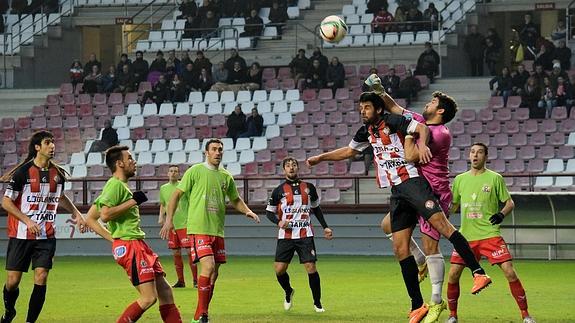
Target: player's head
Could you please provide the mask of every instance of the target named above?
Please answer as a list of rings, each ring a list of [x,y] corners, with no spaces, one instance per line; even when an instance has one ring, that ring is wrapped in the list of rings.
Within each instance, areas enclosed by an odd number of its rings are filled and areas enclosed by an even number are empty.
[[[179,166],[177,165],[170,165],[168,169],[168,177],[170,182],[175,182],[179,180]]]
[[[298,162],[295,158],[288,156],[289,157],[285,157],[282,161],[282,168],[284,172],[285,177],[290,180],[296,180],[298,177],[299,166]]]
[[[383,100],[380,96],[373,92],[365,92],[360,95],[359,104],[360,112],[362,119],[363,123],[367,125],[375,124],[380,118],[384,111],[385,104]]]
[[[428,121],[435,121],[432,119],[436,118],[438,123],[444,124],[449,123],[454,117],[457,111],[458,111],[457,104],[453,98],[441,92],[437,91],[433,92],[431,101],[428,102],[424,108],[423,113],[423,117]]]
[[[105,160],[106,164],[113,174],[119,171],[127,178],[133,177],[136,173],[136,160],[134,159],[127,146],[122,146],[118,145],[110,148],[105,152]]]
[[[223,154],[223,142],[219,139],[214,138],[209,140],[206,144],[205,148],[206,162],[211,165],[217,168],[219,167]]]
[[[481,170],[486,167],[485,166],[488,156],[488,147],[484,143],[479,142],[475,143],[471,146],[471,147],[469,156],[472,168],[477,170]]]
[[[54,137],[52,133],[48,131],[42,130],[43,131],[38,131],[33,134],[30,140],[28,148],[28,155],[26,159],[28,161],[33,159],[39,156],[48,160],[52,159],[54,157],[55,151]]]

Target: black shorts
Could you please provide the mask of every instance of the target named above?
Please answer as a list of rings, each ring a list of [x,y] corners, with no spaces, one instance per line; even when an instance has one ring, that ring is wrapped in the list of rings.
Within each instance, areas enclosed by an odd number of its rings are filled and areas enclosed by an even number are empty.
[[[39,267],[42,268],[51,269],[53,264],[53,258],[55,254],[56,246],[56,239],[47,239],[31,240],[11,238],[10,237],[7,249],[6,264],[5,269],[11,271],[27,272],[32,262],[32,270]]]
[[[313,237],[305,237],[307,238],[295,239],[278,239],[277,243],[275,259],[276,262],[290,263],[295,251],[297,252],[301,263],[315,262],[317,261],[315,245]]]
[[[417,214],[428,220],[434,213],[442,212],[439,201],[433,193],[431,187],[425,178],[421,177],[416,177],[408,180],[398,185],[393,186],[391,189],[390,207],[392,232],[400,231],[407,228],[414,227],[418,222]]]

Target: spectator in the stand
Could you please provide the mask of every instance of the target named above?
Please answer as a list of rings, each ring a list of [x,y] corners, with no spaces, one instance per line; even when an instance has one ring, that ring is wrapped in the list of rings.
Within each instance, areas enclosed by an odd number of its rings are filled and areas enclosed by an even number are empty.
[[[141,51],[137,51],[136,54],[136,58],[132,64],[132,67],[134,79],[136,83],[136,87],[140,82],[147,80],[147,76],[149,72],[149,67],[148,63],[143,57],[143,52]]]
[[[530,60],[534,59],[535,55],[536,47],[536,42],[539,36],[539,28],[532,20],[532,14],[528,13],[524,15],[524,23],[517,28],[519,37],[522,45],[525,47],[524,53],[524,57],[526,60]]]
[[[299,49],[297,56],[293,58],[289,65],[291,72],[296,84],[298,84],[298,81],[306,76],[311,65],[309,59],[305,55],[305,49]]]
[[[84,74],[84,72],[80,61],[79,60],[75,60],[72,65],[70,69],[70,80],[72,84],[74,89],[75,89],[77,84],[83,82]]]
[[[388,4],[387,0],[369,0],[367,4],[367,11],[366,9],[365,13],[371,13],[375,15],[376,15],[380,8],[388,8]]]
[[[234,48],[234,49],[231,50],[231,58],[227,59],[224,65],[227,70],[229,71],[233,69],[234,67],[235,62],[239,62],[242,69],[248,68],[247,67],[245,59],[240,56],[239,55],[238,50]]]
[[[261,88],[262,84],[262,78],[263,70],[258,62],[254,62],[247,71],[247,74],[246,81],[243,88],[245,90],[253,91],[258,90]]]
[[[250,116],[247,118],[246,123],[246,131],[238,136],[241,137],[254,137],[261,136],[263,133],[263,118],[258,112],[257,108],[253,108],[251,112],[252,112]]]
[[[566,47],[566,41],[563,39],[558,41],[558,46],[554,51],[554,59],[560,60],[561,68],[564,70],[569,70],[571,67],[571,58],[572,52],[570,48]]]
[[[557,105],[556,88],[554,88],[552,83],[549,77],[545,77],[544,80],[541,99],[538,104],[538,107],[545,110],[545,117],[550,118],[553,108]]]
[[[571,94],[571,99],[567,99],[566,103],[567,111],[570,112],[570,116],[571,118],[575,117],[575,112],[572,108],[575,104],[575,74],[570,74],[568,78],[567,85],[569,87],[569,91]]]
[[[494,77],[497,73],[497,66],[501,60],[501,50],[495,46],[491,38],[486,38],[485,43],[486,43],[485,54],[484,53],[485,58],[485,62],[488,68],[489,74]]]
[[[562,70],[561,66],[559,61],[554,61],[553,66],[552,72],[549,76],[549,78],[552,84],[553,88],[557,88],[557,80],[559,77],[563,77],[563,81],[568,79],[567,73]]]
[[[176,65],[172,60],[168,59],[166,63],[166,71],[164,74],[166,78],[169,83],[173,81],[174,75],[177,75]]]
[[[196,88],[196,82],[199,76],[195,73],[193,63],[192,64],[191,62],[187,64],[185,69],[182,74],[182,81],[186,90],[186,95],[189,95],[190,92],[195,90]]]
[[[128,65],[124,65],[123,64],[122,69],[117,78],[117,87],[115,91],[115,92],[119,92],[125,94],[130,92],[134,92],[135,88],[135,80],[133,74],[130,70],[129,66]]]
[[[93,71],[93,68],[92,68],[94,65],[97,66],[99,71],[101,71],[101,62],[98,61],[94,52],[89,55],[89,59],[87,63],[85,64],[84,69],[85,76],[89,74]]]
[[[399,6],[396,9],[394,16],[394,27],[392,28],[394,31],[401,32],[405,30],[405,23],[407,20],[407,15],[403,8]]]
[[[440,20],[440,15],[433,2],[430,2],[427,9],[424,10],[423,14],[423,18],[425,30],[436,30],[438,26],[438,24]]]
[[[93,95],[96,93],[100,93],[102,89],[102,75],[98,66],[99,65],[91,65],[91,73],[84,77],[83,85],[83,89],[84,93],[89,93],[87,94]]]
[[[206,38],[215,37],[215,33],[218,27],[219,23],[219,18],[217,18],[212,10],[210,10],[206,12],[206,16],[201,20],[200,25],[200,32],[202,37]]]
[[[423,21],[423,15],[421,11],[416,7],[412,7],[408,10],[406,18],[407,23],[405,27],[406,31],[418,31],[423,29],[427,29],[427,27],[423,27],[421,22]]]
[[[513,86],[511,77],[510,72],[508,67],[503,67],[501,74],[502,75],[496,76],[489,81],[489,87],[492,92],[492,96],[503,96],[503,107],[506,107],[507,105],[508,98],[511,94]],[[497,87],[494,91],[494,84],[497,83]]]
[[[388,75],[386,75],[381,79],[382,85],[386,92],[393,97],[396,95],[399,88],[400,78],[395,74],[395,70],[394,68],[390,68],[388,72]]]
[[[413,76],[411,70],[408,69],[406,72],[406,78],[400,81],[399,88],[396,97],[399,98],[405,98],[408,105],[410,105],[413,99],[417,97],[417,93],[421,90],[421,83],[419,79]]]
[[[114,65],[110,65],[107,73],[103,76],[102,81],[102,89],[104,93],[110,93],[114,91],[117,87],[117,80],[116,69]]]
[[[180,19],[187,19],[187,17],[196,17],[198,8],[196,2],[192,0],[182,0],[182,1],[179,6],[178,9],[182,14],[176,18]]]
[[[483,76],[484,53],[485,47],[485,41],[483,35],[477,31],[477,26],[472,24],[469,28],[469,34],[465,38],[464,49],[468,56],[470,67],[471,72],[471,76]]]
[[[331,60],[331,61],[327,68],[326,77],[326,86],[332,89],[332,92],[334,96],[338,88],[344,88],[345,73],[345,69],[343,65],[335,55]]]
[[[182,70],[183,72],[183,68],[181,65],[181,60],[176,57],[176,53],[173,49],[168,52],[168,57],[167,62],[171,61],[174,63],[175,69],[177,74],[181,74]]]
[[[196,88],[203,93],[207,92],[212,87],[213,83],[212,78],[207,69],[206,68],[202,68],[196,83]]]
[[[223,17],[235,17],[233,18],[243,17],[244,3],[244,1],[240,0],[223,0]]]
[[[573,95],[572,88],[568,82],[564,77],[560,76],[557,78],[556,93],[556,106],[565,106],[569,107],[570,103],[572,103],[573,97]]]
[[[525,69],[523,64],[519,64],[516,71],[515,72],[511,74],[512,80],[512,94],[515,95],[522,95],[526,84],[529,77],[529,74]]]
[[[201,74],[201,70],[204,69],[206,70],[208,74],[211,74],[212,66],[212,64],[209,59],[205,57],[203,51],[200,50],[196,52],[196,58],[194,62],[194,68],[198,76],[199,75]]]
[[[192,58],[190,56],[190,52],[189,50],[185,50],[181,52],[181,56],[180,61],[182,74],[188,64],[193,62]]]
[[[431,42],[426,42],[424,51],[419,57],[417,62],[415,74],[418,75],[426,75],[432,84],[434,81],[434,77],[439,74],[439,67],[440,59],[439,55],[432,47]]]
[[[260,0],[244,0],[244,16],[246,17],[250,17],[252,11],[255,10],[256,12],[260,12],[259,11],[262,6],[262,1]],[[267,4],[264,6],[269,7],[271,5]]]
[[[326,70],[321,67],[320,63],[317,59],[313,60],[311,68],[310,68],[306,77],[306,82],[305,87],[311,89],[319,89],[323,88],[326,83],[325,76]]]
[[[249,17],[245,19],[245,23],[244,32],[239,35],[242,37],[252,37],[252,47],[256,48],[258,39],[261,35],[263,31],[264,25],[262,18],[258,16],[258,10],[252,9]]]
[[[287,8],[284,6],[279,6],[278,1],[274,1],[270,10],[268,17],[270,21],[268,25],[276,27],[277,33],[278,35],[282,35],[284,27],[285,27],[286,23],[289,18],[287,12]]]
[[[310,61],[317,60],[318,60],[322,69],[327,69],[329,62],[327,57],[321,53],[321,51],[319,47],[315,47],[311,57],[310,56]]]
[[[530,118],[540,118],[545,116],[545,111],[538,108],[538,103],[541,98],[541,88],[538,83],[537,79],[534,77],[529,77],[522,93],[522,101],[521,105],[529,109],[529,114]],[[540,111],[542,111],[542,117],[540,112]]]
[[[122,71],[124,65],[128,65],[131,68],[132,61],[129,59],[127,54],[126,53],[122,53],[120,57],[120,61],[118,63],[115,70],[119,72]]]
[[[495,28],[489,28],[487,31],[485,39],[489,39],[492,41],[493,45],[496,49],[502,49],[502,41]]]
[[[152,62],[149,69],[149,72],[156,72],[165,73],[166,71],[166,65],[167,63],[165,59],[164,60],[164,55],[162,51],[158,50],[156,54],[156,57]]]
[[[541,65],[542,66],[544,70],[551,70],[553,67],[553,59],[554,57],[553,50],[543,43],[540,47],[539,52],[536,54],[535,59],[535,64]]]
[[[234,145],[237,139],[240,135],[246,131],[246,118],[245,114],[241,111],[241,105],[237,104],[233,112],[229,115],[226,122],[228,130],[227,129],[226,137],[233,139]]]
[[[28,2],[27,0],[12,0],[11,5],[11,13],[13,14],[17,14],[19,17],[20,20],[21,16],[21,15],[25,13]]]
[[[177,74],[175,74],[171,83],[171,101],[174,102],[186,102],[187,100],[187,93],[185,85],[180,79],[180,76]]]
[[[184,28],[184,33],[182,34],[182,38],[185,39],[193,39],[198,37],[199,35],[199,31],[193,29],[199,28],[199,21],[200,21],[199,17],[188,16],[185,23]]]
[[[418,8],[419,6],[419,0],[396,0],[395,2],[400,6],[404,8],[406,8],[406,10],[409,10],[411,8]]]
[[[146,91],[143,96],[140,102],[142,106],[147,103],[148,99],[152,99],[152,100],[157,106],[158,113],[159,112],[161,104],[166,101],[171,99],[171,85],[163,74],[161,74],[157,83],[152,87],[152,91]]]
[[[207,12],[210,11],[215,14],[218,10],[218,8],[216,4],[212,1],[208,0],[204,0],[201,6],[198,8],[197,15],[200,20],[203,20],[206,16]]]
[[[58,13],[59,11],[59,1],[57,0],[45,0],[43,4],[43,9],[45,14],[54,13]]]
[[[97,140],[93,142],[90,148],[90,152],[102,152],[106,150],[111,147],[119,144],[118,135],[116,129],[112,128],[112,123],[109,119],[104,121],[104,127],[101,132],[101,136],[100,140]]]
[[[228,78],[229,72],[229,70],[225,67],[225,63],[222,61],[223,62],[219,62],[217,66],[215,66],[212,72],[213,80],[216,84],[221,83],[226,83]],[[232,67],[230,68],[233,68],[233,64]]]
[[[374,16],[371,23],[372,31],[374,33],[381,33],[385,34],[387,32],[392,30],[394,18],[391,13],[388,12],[386,7],[381,7],[378,11]]]
[[[247,79],[247,74],[246,70],[242,68],[240,63],[237,60],[234,64],[233,68],[228,74],[228,78],[226,82],[227,86],[224,90],[231,90],[235,92],[239,91],[243,86]]]
[[[557,24],[556,28],[552,31],[551,36],[551,38],[557,46],[559,45],[559,41],[561,40],[565,40],[566,38],[566,31],[565,20],[561,19],[557,20]]]

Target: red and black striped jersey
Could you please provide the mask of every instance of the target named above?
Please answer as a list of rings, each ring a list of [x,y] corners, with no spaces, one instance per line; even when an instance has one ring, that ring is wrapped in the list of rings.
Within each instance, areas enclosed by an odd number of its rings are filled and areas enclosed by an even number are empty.
[[[418,122],[414,120],[409,120],[403,116],[395,115],[385,113],[377,125],[364,125],[358,130],[349,145],[353,150],[362,151],[367,148],[370,144],[373,148],[375,167],[376,165],[377,175],[376,179],[379,187],[384,188],[402,183],[408,179],[418,177],[419,173],[415,165],[406,161],[404,147],[405,135],[414,133],[417,126]]]
[[[287,229],[280,228],[278,232],[278,239],[297,239],[309,237],[313,237],[313,230],[310,217],[311,209],[319,207],[319,199],[316,188],[313,184],[298,180],[293,181],[287,180],[274,189],[268,203],[266,210],[275,213],[278,217],[279,221],[288,221],[288,227]]]
[[[19,220],[14,216],[8,215],[8,236],[11,238],[26,239],[31,240],[55,238],[55,221],[58,203],[63,191],[65,179],[56,167],[53,166],[47,169],[38,168],[31,160],[17,169],[6,188],[4,196],[10,198],[19,209],[23,213],[40,226],[41,230],[41,234],[37,236],[29,232],[25,223]]]

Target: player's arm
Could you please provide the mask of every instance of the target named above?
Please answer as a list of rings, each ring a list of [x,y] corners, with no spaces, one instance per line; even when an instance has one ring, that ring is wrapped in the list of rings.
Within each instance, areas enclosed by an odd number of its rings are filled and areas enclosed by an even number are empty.
[[[160,203],[160,207],[158,219],[158,224],[163,225],[165,221],[165,210],[163,206],[164,205]]]
[[[413,136],[408,134],[405,138],[404,144],[405,158],[407,162],[416,163],[420,161],[419,155],[419,151],[415,142],[415,140]]]
[[[325,220],[325,219],[324,215],[320,206],[316,206],[318,207],[312,208],[312,211],[322,227],[324,231],[324,236],[327,240],[331,240],[333,237],[333,232],[331,228],[330,228]]]
[[[371,74],[364,82],[368,89],[372,91],[378,95],[382,98],[385,104],[384,108],[389,112],[398,115],[402,115],[404,108],[398,105],[396,101],[392,97],[386,93],[384,88],[383,88],[381,80],[377,74]]]
[[[399,115],[403,115],[405,109],[398,104],[397,103],[390,95],[385,92],[382,94],[380,94],[385,104],[385,109],[389,112],[393,114]]]
[[[239,197],[233,200],[230,200],[230,202],[235,209],[243,214],[247,217],[252,219],[257,223],[261,222],[260,221],[259,217],[246,205],[242,198]]]
[[[160,236],[162,239],[166,239],[169,237],[169,233],[173,230],[173,216],[176,211],[179,201],[183,193],[184,192],[177,187],[173,192],[168,203],[166,210],[166,216],[164,220],[164,223],[160,231]]]
[[[26,224],[27,228],[32,233],[38,235],[41,233],[41,229],[39,225],[35,222],[31,220],[28,216],[21,212],[21,210],[15,205],[13,201],[10,197],[4,196],[2,202],[2,208],[8,212],[9,216],[15,217],[20,221]]]
[[[324,153],[311,157],[306,160],[306,164],[310,167],[318,164],[324,161],[338,161],[351,158],[360,152],[355,150],[348,146],[349,147],[343,147]]]
[[[113,242],[113,239],[109,231],[98,221],[100,218],[100,214],[97,210],[97,207],[93,204],[87,213],[86,220],[87,227],[89,227],[97,234],[108,241]]]
[[[127,212],[131,208],[138,205],[135,199],[130,199],[120,204],[112,207],[104,205],[101,206],[100,215],[101,220],[105,223],[116,219]]]
[[[62,193],[60,197],[59,202],[63,208],[70,212],[75,220],[79,230],[83,233],[85,230],[86,222],[82,215],[66,194]]]
[[[499,175],[497,179],[497,183],[495,186],[495,193],[497,196],[499,201],[503,202],[504,204],[503,208],[497,213],[492,215],[489,219],[492,225],[496,225],[501,223],[503,221],[504,217],[511,213],[515,205],[508,191],[505,183],[503,178]]]
[[[427,145],[430,137],[430,133],[429,128],[425,125],[418,122],[414,133],[418,134],[419,140],[419,145],[415,145],[417,148],[419,156],[419,163],[427,163],[431,160],[432,156],[430,149]]]

